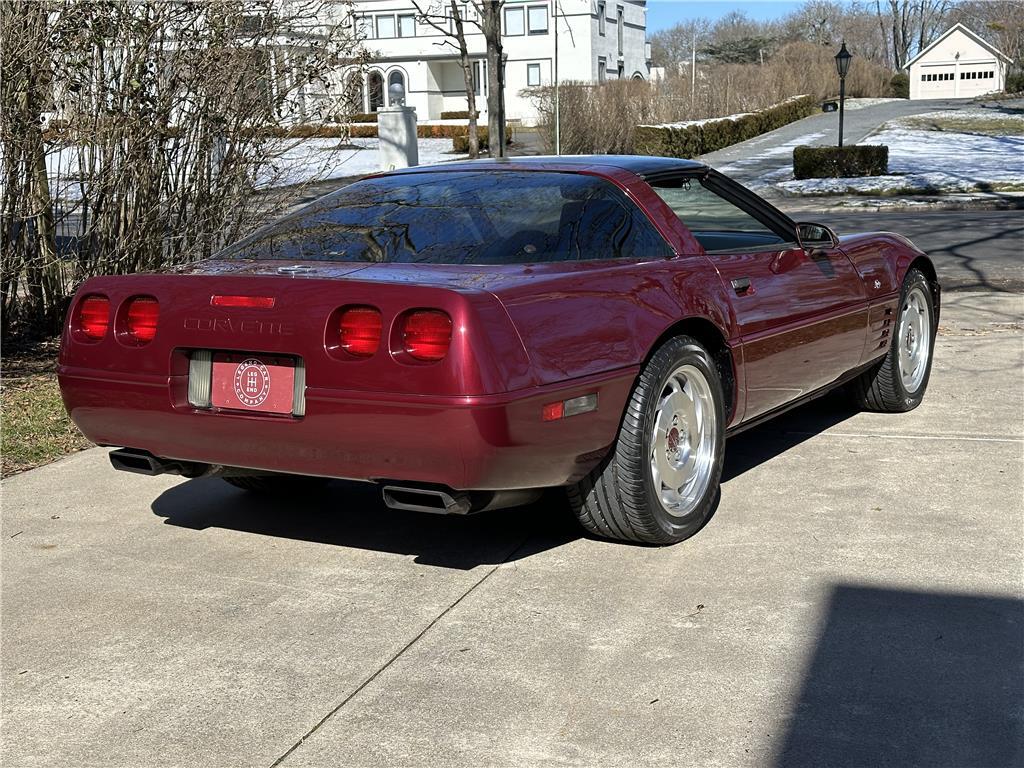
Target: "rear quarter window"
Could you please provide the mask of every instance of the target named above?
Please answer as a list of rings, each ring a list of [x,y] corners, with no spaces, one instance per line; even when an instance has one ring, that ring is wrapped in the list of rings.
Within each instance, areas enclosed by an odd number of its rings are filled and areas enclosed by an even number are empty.
[[[451,264],[508,264],[611,259],[654,259],[672,256],[670,248],[645,215],[618,188],[601,178],[570,173],[495,171],[456,171],[403,174],[365,180],[351,185],[284,220],[264,228],[221,255],[230,258],[384,263],[389,262]]]

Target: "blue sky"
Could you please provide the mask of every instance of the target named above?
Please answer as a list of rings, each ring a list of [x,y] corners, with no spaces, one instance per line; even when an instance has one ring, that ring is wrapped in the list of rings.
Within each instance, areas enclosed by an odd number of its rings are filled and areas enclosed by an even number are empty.
[[[697,17],[716,19],[732,11],[741,11],[752,18],[761,20],[781,17],[803,5],[802,0],[747,0],[740,2],[732,2],[724,0],[648,0],[647,28],[650,34],[672,26],[678,22]]]

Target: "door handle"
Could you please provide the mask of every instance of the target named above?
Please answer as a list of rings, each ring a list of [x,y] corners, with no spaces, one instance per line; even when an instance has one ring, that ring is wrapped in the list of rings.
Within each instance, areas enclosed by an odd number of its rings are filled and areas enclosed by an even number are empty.
[[[732,279],[731,284],[736,294],[742,296],[750,292],[751,288],[751,282],[749,278],[744,277],[742,278]]]

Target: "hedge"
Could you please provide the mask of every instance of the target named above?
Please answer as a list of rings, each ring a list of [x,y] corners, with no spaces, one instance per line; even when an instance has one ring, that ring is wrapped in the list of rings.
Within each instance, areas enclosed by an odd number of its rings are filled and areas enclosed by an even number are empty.
[[[276,138],[300,139],[305,138],[341,138],[344,134],[342,125],[300,124],[287,127],[273,127],[265,129],[266,135]],[[454,125],[418,124],[416,135],[420,138],[455,138],[468,136],[468,125]],[[378,125],[352,124],[349,135],[353,138],[374,138],[378,136]],[[486,128],[478,128],[478,132],[486,136]]]
[[[817,178],[840,178],[887,175],[889,147],[881,145],[853,145],[841,147],[799,146],[794,149],[793,156],[794,175],[796,179]]]
[[[441,120],[456,119],[469,119],[469,113],[466,109],[462,111],[442,111],[440,117]]]
[[[464,133],[453,137],[453,152],[458,153],[466,153],[469,151],[468,128],[464,128]],[[487,151],[489,134],[487,127],[481,126],[477,128],[478,144],[480,151]],[[513,135],[512,126],[508,124],[506,126],[506,144],[511,144]]]
[[[818,101],[810,96],[799,96],[751,114],[705,121],[688,125],[637,126],[634,136],[634,152],[638,154],[685,158],[693,158],[757,136],[813,114],[819,108]]]

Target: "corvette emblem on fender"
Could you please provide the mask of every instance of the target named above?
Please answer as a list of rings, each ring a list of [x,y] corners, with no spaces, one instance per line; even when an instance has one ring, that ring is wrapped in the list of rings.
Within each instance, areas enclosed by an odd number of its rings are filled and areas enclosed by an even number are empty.
[[[240,402],[249,407],[258,407],[267,399],[270,389],[270,373],[262,362],[254,358],[249,358],[239,364],[234,375],[234,392]]]

